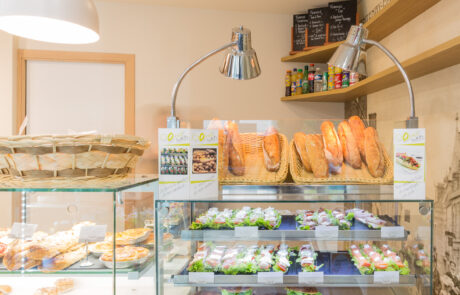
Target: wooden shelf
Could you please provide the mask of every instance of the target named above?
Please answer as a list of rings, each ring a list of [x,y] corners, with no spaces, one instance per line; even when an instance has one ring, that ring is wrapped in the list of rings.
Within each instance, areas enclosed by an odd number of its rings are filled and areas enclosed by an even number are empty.
[[[307,94],[285,97],[281,98],[282,101],[300,101],[323,102],[344,102],[352,100],[359,96],[369,94],[398,84],[405,81],[395,65],[381,72],[371,76],[364,80],[359,82],[352,86],[347,88]],[[403,62],[402,65],[411,80],[440,70],[460,63],[460,36],[435,47]]]
[[[389,4],[376,15],[366,23],[363,26],[369,30],[368,39],[379,41],[387,36],[402,26],[428,9],[440,1],[441,0],[392,0]],[[332,55],[336,48],[343,42],[338,42],[324,46],[281,58],[281,62],[303,62],[326,63]]]

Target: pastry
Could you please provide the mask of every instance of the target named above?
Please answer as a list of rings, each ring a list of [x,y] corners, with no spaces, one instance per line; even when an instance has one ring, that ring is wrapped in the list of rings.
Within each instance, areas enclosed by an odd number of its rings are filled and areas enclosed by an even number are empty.
[[[365,161],[364,139],[364,132],[365,126],[362,120],[357,116],[353,116],[347,119],[354,137],[360,153],[361,157],[362,160]]]
[[[310,134],[306,136],[306,147],[308,158],[310,161],[311,166],[314,176],[320,178],[328,177],[328,162],[326,158],[325,153],[322,136],[318,134]]]
[[[43,262],[43,263],[40,269],[45,272],[52,272],[62,270],[66,268],[83,259],[86,255],[85,249],[81,243],[81,246],[76,250],[64,253]]]
[[[0,285],[0,294],[5,295],[6,295],[10,293],[11,293],[12,289],[11,286],[7,285]]]
[[[116,262],[120,262],[133,261],[139,259],[139,252],[134,248],[138,248],[137,247],[133,247],[128,246],[124,247],[121,247],[116,249]],[[103,261],[113,261],[113,251],[109,251],[111,252],[104,253],[101,257],[100,259]]]
[[[385,169],[385,162],[383,154],[383,150],[378,138],[377,131],[372,127],[367,127],[364,132],[364,142],[366,162],[368,167],[369,173],[374,177],[379,177],[383,176]]]
[[[113,243],[111,242],[98,242],[88,246],[90,252],[96,255],[100,255],[113,250]]]
[[[147,248],[141,247],[133,247],[133,249],[137,252],[138,258],[139,259],[149,256],[150,252]]]
[[[146,239],[147,239],[149,235],[152,230],[147,228],[137,228],[133,229],[129,229],[122,232],[120,232],[116,234],[116,244],[119,245],[128,245],[142,242]]]
[[[64,293],[71,291],[74,287],[74,280],[71,278],[60,278],[62,279],[57,279],[55,282],[55,286],[58,290],[59,294]]]
[[[235,123],[228,120],[226,124],[227,136],[226,144],[228,151],[228,168],[230,172],[237,176],[242,176],[245,172],[245,157],[242,143],[238,129],[238,125]]]
[[[264,157],[264,162],[266,167],[268,171],[275,172],[279,170],[281,162],[281,147],[280,142],[279,135],[277,131],[274,127],[270,127],[266,132],[264,136],[262,146]]]
[[[353,168],[357,169],[361,168],[361,163],[362,165],[360,153],[354,137],[349,124],[347,121],[342,121],[338,127],[338,134],[342,147],[343,155],[346,162],[350,164]]]
[[[307,135],[302,132],[298,132],[294,134],[294,143],[297,153],[298,154],[300,158],[304,168],[309,172],[312,172],[310,161],[309,161],[306,149],[306,141]]]
[[[61,253],[67,252],[69,249],[78,244],[78,238],[77,234],[73,231],[62,231],[52,235],[47,236],[46,238],[39,241],[34,242],[29,248],[29,252],[27,254],[27,258],[35,260],[39,260],[48,259],[53,257]]]
[[[36,290],[34,294],[35,295],[58,295],[59,293],[58,289],[55,287],[44,287],[46,288],[41,288]]]
[[[324,153],[329,164],[329,168],[333,174],[338,174],[341,172],[343,160],[342,145],[341,147],[340,141],[334,126],[331,121],[324,121],[321,125],[321,132],[323,136],[324,149]]]

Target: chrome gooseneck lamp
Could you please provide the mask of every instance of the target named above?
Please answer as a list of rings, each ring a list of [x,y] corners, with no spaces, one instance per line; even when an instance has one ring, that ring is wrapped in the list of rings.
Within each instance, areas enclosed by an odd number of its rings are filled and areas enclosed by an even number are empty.
[[[231,42],[208,53],[193,63],[183,72],[174,86],[172,93],[171,114],[167,119],[167,128],[180,128],[180,122],[176,114],[176,97],[181,83],[187,74],[200,63],[210,57],[226,49],[227,49],[227,52],[220,70],[221,73],[228,77],[238,80],[247,80],[255,78],[259,76],[261,72],[256,53],[251,44],[251,30],[241,27],[232,29],[232,37]]]
[[[381,44],[375,41],[367,39],[368,34],[368,30],[366,29],[361,24],[358,26],[352,26],[344,43],[339,46],[329,61],[329,64],[339,67],[346,70],[353,71],[366,75],[365,68],[365,57],[366,59],[365,45],[368,44],[374,45],[385,53],[390,58],[400,71],[404,79],[408,89],[410,101],[410,116],[406,121],[406,128],[418,128],[418,119],[415,114],[415,107],[414,96],[412,86],[408,76],[402,66],[393,54]]]

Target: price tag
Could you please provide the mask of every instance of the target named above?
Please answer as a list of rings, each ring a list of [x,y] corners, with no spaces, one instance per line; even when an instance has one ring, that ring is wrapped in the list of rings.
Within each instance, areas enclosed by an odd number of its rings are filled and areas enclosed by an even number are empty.
[[[405,234],[404,227],[400,226],[389,226],[387,227],[382,227],[381,230],[381,238],[384,239],[404,238]]]
[[[257,283],[260,284],[268,284],[270,285],[283,284],[283,273],[279,271],[277,272],[258,272],[257,275]]]
[[[202,284],[213,284],[214,282],[214,273],[212,272],[190,272],[189,275],[189,283]]]
[[[80,243],[89,242],[97,242],[104,241],[106,235],[107,225],[95,225],[93,226],[82,226],[80,229],[79,237],[79,241]]]
[[[324,281],[324,272],[299,272],[298,275],[298,283],[301,284],[305,284],[309,285],[314,284],[322,284]]]
[[[329,239],[337,239],[338,237],[338,226],[317,226],[315,229],[315,236],[316,238]]]
[[[246,226],[241,226],[239,227],[235,227],[234,233],[234,237],[242,237],[246,238],[251,237],[258,237],[258,227],[256,226],[252,226],[244,227]]]
[[[14,222],[9,235],[10,238],[19,239],[27,239],[31,238],[36,230],[38,225],[36,224],[15,223]]]
[[[398,284],[399,282],[399,272],[397,271],[376,271],[378,272],[374,272],[374,284]]]

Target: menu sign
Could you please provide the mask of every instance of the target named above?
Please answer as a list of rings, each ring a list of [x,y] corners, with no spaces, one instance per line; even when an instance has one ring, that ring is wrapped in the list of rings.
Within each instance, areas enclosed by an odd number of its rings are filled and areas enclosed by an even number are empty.
[[[293,16],[293,24],[294,28],[293,37],[293,51],[300,51],[304,50],[305,44],[305,32],[307,28],[308,24],[308,14],[298,14]]]
[[[394,199],[425,199],[425,129],[395,129],[393,143],[394,141]]]
[[[308,47],[317,46],[322,46],[326,41],[326,25],[328,21],[328,7],[321,8],[309,9],[308,12],[309,19],[308,24],[308,39],[307,41]]]
[[[218,163],[218,130],[186,129],[171,129],[159,128],[159,157],[158,161],[159,169],[159,190],[160,198],[178,198],[185,199],[193,195],[207,196],[216,195],[218,191],[218,175],[217,171]]]
[[[328,42],[336,42],[345,40],[349,31],[350,27],[356,23],[357,4],[356,0],[352,0],[348,1],[334,2],[328,4],[329,12],[329,29]]]

